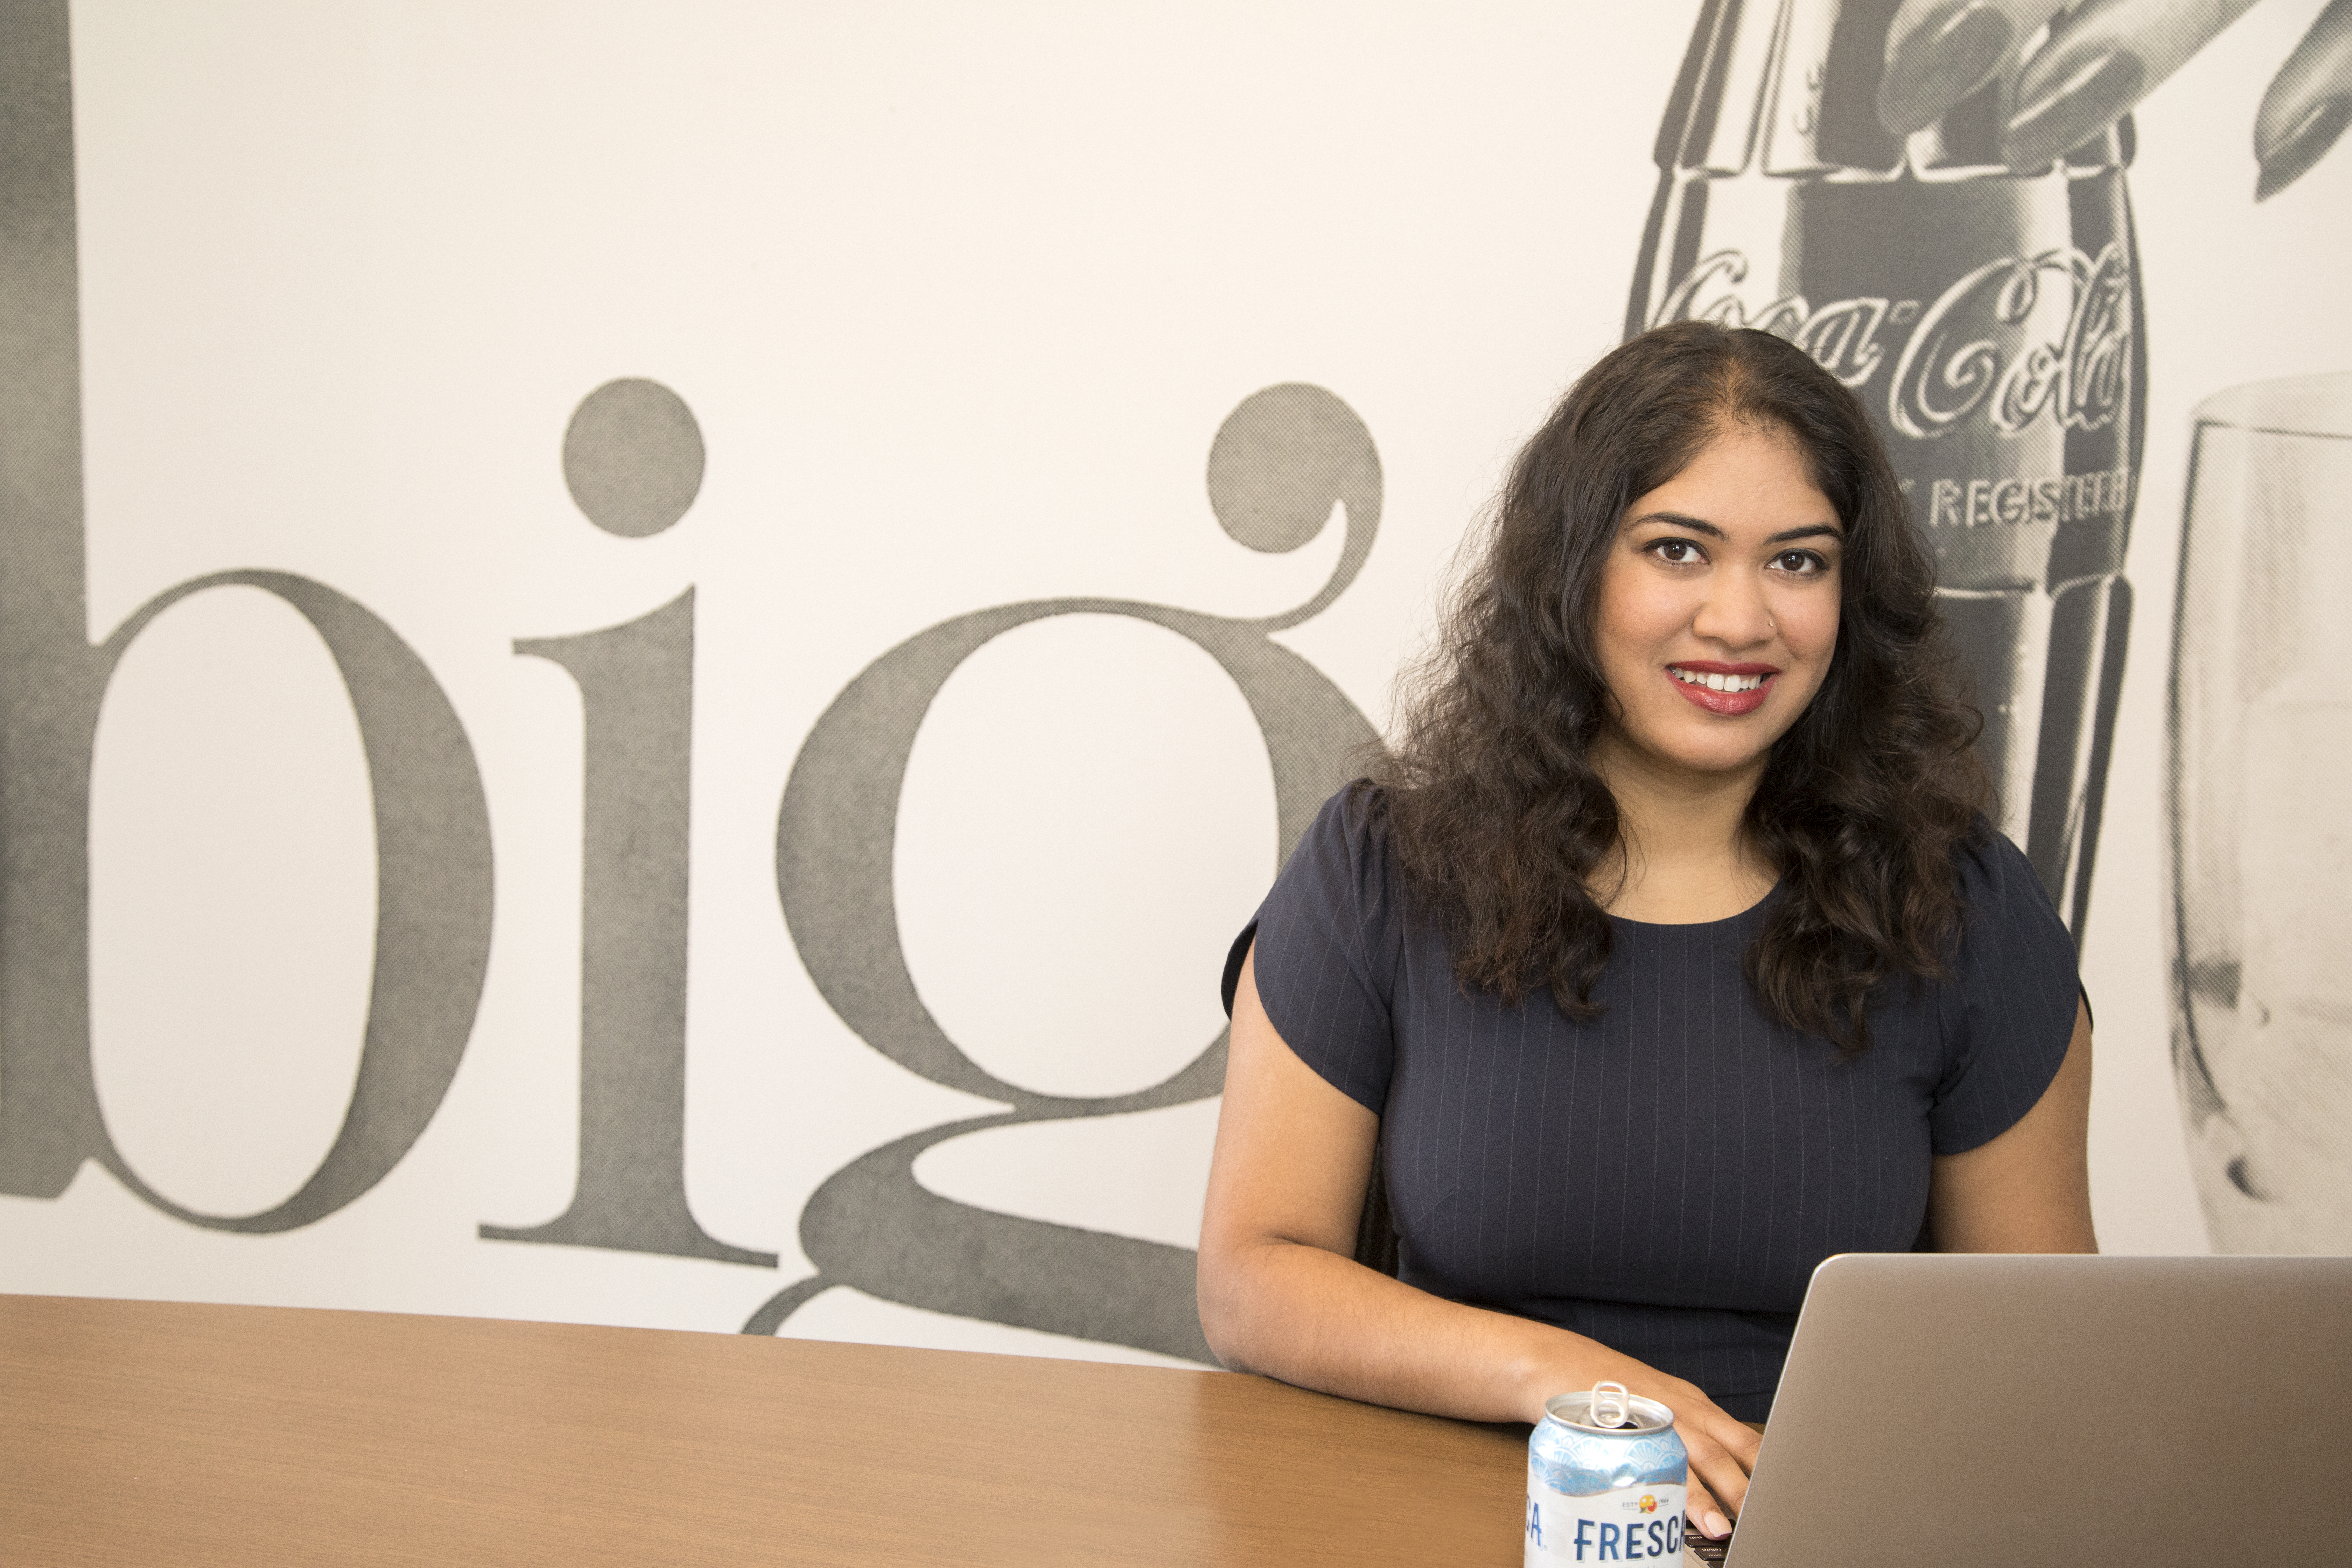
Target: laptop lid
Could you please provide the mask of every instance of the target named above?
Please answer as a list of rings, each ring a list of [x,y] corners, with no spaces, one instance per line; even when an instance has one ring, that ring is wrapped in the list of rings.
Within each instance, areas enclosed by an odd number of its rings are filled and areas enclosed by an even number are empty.
[[[2352,1408],[2352,1258],[2159,1258],[1916,1254],[1834,1256],[1813,1273],[1727,1568],[1978,1568],[1995,1563],[2202,1563],[2295,1562],[2345,1477]]]

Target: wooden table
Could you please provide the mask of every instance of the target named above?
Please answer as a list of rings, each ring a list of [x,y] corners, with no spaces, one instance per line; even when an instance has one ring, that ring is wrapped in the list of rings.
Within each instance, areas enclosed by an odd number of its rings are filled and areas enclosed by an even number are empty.
[[[10,1564],[520,1563],[564,1564],[1517,1563],[1524,1500],[1524,1428],[1486,1427],[1353,1404],[1237,1374],[714,1334],[300,1310],[0,1296],[0,1559]]]

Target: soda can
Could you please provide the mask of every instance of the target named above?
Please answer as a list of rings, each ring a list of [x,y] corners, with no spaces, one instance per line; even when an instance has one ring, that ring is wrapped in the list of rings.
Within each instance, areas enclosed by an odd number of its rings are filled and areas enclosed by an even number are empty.
[[[1629,1394],[1621,1384],[1602,1383],[1591,1391],[1557,1395],[1547,1402],[1545,1417],[1530,1435],[1524,1568],[1551,1568],[1555,1563],[1679,1561],[1684,1544],[1688,1459],[1669,1408],[1653,1400]]]

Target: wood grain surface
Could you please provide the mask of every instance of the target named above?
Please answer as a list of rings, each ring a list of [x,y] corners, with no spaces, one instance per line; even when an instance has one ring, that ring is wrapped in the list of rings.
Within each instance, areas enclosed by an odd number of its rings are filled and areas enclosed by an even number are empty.
[[[1515,1564],[1520,1560],[1526,1429],[1474,1426],[1354,1404],[1238,1374],[728,1335],[287,1309],[0,1296],[0,1559],[10,1564],[606,1563],[1412,1563]]]

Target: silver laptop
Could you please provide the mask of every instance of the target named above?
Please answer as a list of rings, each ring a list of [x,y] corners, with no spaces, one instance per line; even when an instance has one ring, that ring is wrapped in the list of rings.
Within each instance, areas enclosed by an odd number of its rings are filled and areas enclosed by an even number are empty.
[[[1988,1564],[2207,1564],[2332,1561],[2322,1542],[2347,1540],[2337,1519],[2352,1457],[2352,1258],[2182,1258],[1921,1255],[1835,1256],[1813,1273],[1727,1568],[1983,1568]]]

